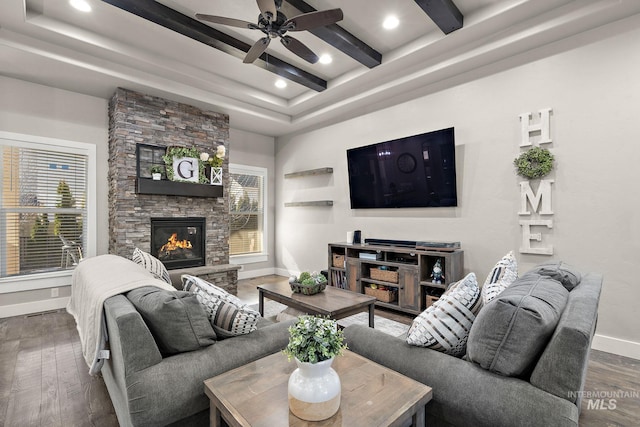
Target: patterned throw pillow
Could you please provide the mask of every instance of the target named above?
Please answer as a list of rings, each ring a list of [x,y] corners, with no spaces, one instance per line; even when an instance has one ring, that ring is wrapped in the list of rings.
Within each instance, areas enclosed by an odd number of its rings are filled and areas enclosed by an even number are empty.
[[[136,263],[141,265],[147,270],[151,273],[157,278],[166,282],[170,285],[172,283],[168,272],[166,268],[162,262],[158,259],[150,254],[139,249],[140,248],[135,248],[133,252],[132,260]]]
[[[203,304],[218,338],[218,339],[247,334],[256,330],[258,321],[260,314],[256,311],[251,309],[239,299],[235,296],[230,294],[224,290],[208,282],[197,277],[185,274],[181,276],[184,290],[192,293],[196,295],[201,304]]]
[[[512,251],[511,251],[498,261],[489,274],[482,288],[482,298],[485,305],[495,298],[518,278],[518,273],[517,262]]]
[[[470,273],[464,278],[455,284],[437,301],[420,314],[413,322],[407,335],[407,343],[416,346],[427,347],[459,358],[465,354],[467,338],[473,322],[482,305],[476,277],[474,273]]]

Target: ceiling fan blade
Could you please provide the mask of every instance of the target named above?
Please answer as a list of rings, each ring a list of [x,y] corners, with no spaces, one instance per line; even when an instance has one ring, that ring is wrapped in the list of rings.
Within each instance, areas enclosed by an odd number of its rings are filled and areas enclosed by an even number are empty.
[[[269,37],[265,37],[258,40],[250,49],[242,62],[246,63],[253,63],[267,48],[269,44],[271,39]]]
[[[230,18],[218,16],[202,14],[196,14],[195,17],[199,20],[220,24],[236,27],[253,29],[257,28],[255,24],[247,21]]]
[[[308,30],[324,26],[333,24],[343,19],[343,13],[341,9],[337,8],[338,9],[333,9],[306,13],[293,17],[284,22],[281,28],[286,28],[287,31],[299,31]]]
[[[289,36],[283,36],[280,40],[283,45],[292,52],[310,63],[315,64],[319,60],[318,56],[305,45],[301,42],[294,38]]]
[[[277,16],[277,10],[276,5],[274,0],[257,0],[257,3],[260,10],[261,14],[266,20],[270,21],[274,21]]]

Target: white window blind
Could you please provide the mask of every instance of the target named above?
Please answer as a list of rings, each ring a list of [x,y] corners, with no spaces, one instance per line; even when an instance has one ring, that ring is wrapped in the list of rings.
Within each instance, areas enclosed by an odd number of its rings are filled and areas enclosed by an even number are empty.
[[[238,166],[231,169],[230,202],[230,255],[244,255],[262,253],[264,249],[264,210],[266,169],[260,168],[245,168]]]
[[[0,278],[71,269],[80,259],[86,242],[88,154],[73,153],[68,149],[58,151],[51,145],[10,145],[0,141],[0,162],[2,169],[0,176]]]

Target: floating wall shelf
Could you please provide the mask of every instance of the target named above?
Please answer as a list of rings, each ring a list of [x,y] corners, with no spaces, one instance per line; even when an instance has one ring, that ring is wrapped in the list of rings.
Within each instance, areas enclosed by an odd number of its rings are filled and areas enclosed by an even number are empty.
[[[289,173],[284,175],[285,178],[293,178],[297,177],[308,176],[328,174],[332,174],[333,172],[333,168],[329,167],[323,167],[325,168],[320,168],[316,169],[301,171]]]
[[[320,201],[314,201],[292,202],[288,202],[283,205],[286,207],[304,207],[317,206],[315,207],[321,206],[319,207],[333,206],[333,201],[329,200],[324,200]]]

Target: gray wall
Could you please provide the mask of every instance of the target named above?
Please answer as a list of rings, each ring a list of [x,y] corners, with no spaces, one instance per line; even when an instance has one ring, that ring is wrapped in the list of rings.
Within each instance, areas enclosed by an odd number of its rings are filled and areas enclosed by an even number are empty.
[[[0,131],[70,140],[97,145],[97,184],[98,188],[97,207],[97,254],[106,253],[108,242],[107,173],[108,146],[107,141],[108,126],[107,100],[66,91],[0,76]],[[59,296],[55,298],[51,297],[51,289],[43,289],[0,294],[0,316],[15,315],[24,312],[33,312],[64,307],[70,292],[70,286],[59,287]],[[72,281],[69,275],[68,284]]]
[[[275,176],[276,178],[274,152],[275,138],[231,128],[230,133],[230,150],[229,159],[230,163],[265,168],[267,169],[267,204],[265,208],[267,217],[267,262],[244,264],[239,272],[239,279],[274,274],[275,258]]]
[[[514,250],[522,273],[536,264],[548,260],[548,256],[519,254],[520,240],[519,212],[520,190],[512,162],[520,152],[520,114],[552,107],[551,128],[553,143],[549,147],[557,159],[552,195],[554,229],[544,238],[556,248],[553,258],[563,260],[583,270],[603,273],[605,278],[595,347],[640,358],[640,331],[636,314],[640,291],[635,279],[640,245],[640,201],[635,187],[640,178],[638,138],[640,107],[640,29],[612,36],[617,30],[612,26],[604,31],[598,30],[592,39],[604,38],[521,66],[312,132],[276,139],[276,215],[277,267],[280,274],[304,270],[319,270],[327,267],[327,243],[345,241],[347,230],[362,229],[366,237],[415,240],[460,241],[465,252],[465,272],[475,272],[482,283],[497,260],[510,250]],[[377,210],[351,210],[349,202],[346,149],[451,126],[455,126],[459,206],[455,208]],[[334,175],[284,180],[282,174],[321,167],[334,167]],[[332,199],[335,206],[314,208],[284,207],[284,202]]]

